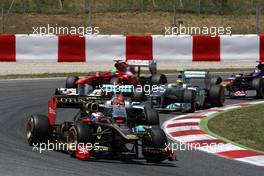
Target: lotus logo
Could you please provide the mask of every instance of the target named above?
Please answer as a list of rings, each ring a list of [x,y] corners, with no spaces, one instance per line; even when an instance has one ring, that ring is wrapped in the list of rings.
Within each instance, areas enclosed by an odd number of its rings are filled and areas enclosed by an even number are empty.
[[[94,98],[90,97],[57,97],[57,102],[60,103],[76,103],[91,102],[89,101]]]

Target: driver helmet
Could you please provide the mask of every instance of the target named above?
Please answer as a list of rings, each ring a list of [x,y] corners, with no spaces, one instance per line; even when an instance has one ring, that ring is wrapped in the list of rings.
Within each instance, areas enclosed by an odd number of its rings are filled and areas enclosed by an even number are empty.
[[[183,84],[183,81],[181,73],[179,76],[178,74],[178,79],[176,81],[177,84]]]
[[[124,97],[122,96],[118,96],[117,98],[120,104],[124,104]]]
[[[113,101],[113,104],[116,105],[124,105],[125,104],[124,101],[124,97],[120,95],[121,96],[116,97]]]
[[[260,63],[260,64],[257,65],[257,69],[261,71],[264,71],[264,65]]]
[[[115,65],[116,69],[120,72],[125,72],[127,70],[127,66],[126,63],[122,62],[117,62]]]
[[[183,84],[183,80],[181,79],[177,79],[176,83],[179,84]]]
[[[117,71],[116,65],[115,67],[113,67],[111,72],[112,72],[113,75],[115,75]]]

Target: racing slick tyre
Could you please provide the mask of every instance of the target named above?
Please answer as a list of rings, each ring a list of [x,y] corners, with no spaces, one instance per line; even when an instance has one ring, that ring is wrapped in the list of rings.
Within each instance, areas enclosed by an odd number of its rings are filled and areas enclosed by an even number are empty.
[[[159,116],[158,112],[154,109],[153,109],[149,106],[145,106],[144,110],[145,112],[145,125],[154,126],[159,126],[160,123]]]
[[[191,113],[195,112],[196,108],[196,101],[195,103],[196,99],[196,92],[193,90],[184,90],[183,95],[184,104],[185,103],[190,103],[191,106],[190,109],[185,111],[185,112],[190,113]]]
[[[151,85],[155,85],[166,84],[167,82],[167,77],[163,74],[155,74],[151,76],[151,80],[150,81]]]
[[[28,119],[26,125],[26,137],[30,146],[38,144],[47,142],[47,141],[49,138],[50,130],[50,126],[48,117],[43,115],[30,115]]]
[[[73,158],[74,156],[75,150],[72,148],[71,147],[73,144],[77,146],[77,145],[81,143],[85,145],[88,143],[91,143],[92,139],[92,137],[93,129],[88,125],[84,123],[78,123],[69,128],[67,141],[68,147],[68,152]]]
[[[143,149],[142,153],[146,160],[150,163],[159,163],[166,159],[167,158],[164,154],[155,152],[152,152],[151,149],[161,149],[161,150],[166,148],[167,140],[166,134],[164,132],[161,128],[157,127],[153,128],[146,129],[146,133],[143,135],[142,142],[142,149]]]
[[[145,109],[146,108],[152,109],[153,107],[151,103],[152,102],[144,102],[143,104]]]
[[[257,96],[255,97],[261,99],[264,98],[264,79],[262,78],[254,78],[252,82],[252,88],[257,91]]]
[[[77,86],[76,81],[80,79],[76,76],[68,76],[66,80],[66,88],[77,88]]]
[[[140,102],[144,100],[144,94],[145,96],[143,89],[142,91],[138,91],[137,90],[133,91],[131,98],[133,100],[131,101]]]
[[[223,81],[221,77],[219,76],[211,78],[211,85],[218,85]]]
[[[224,87],[221,85],[212,85],[212,86],[209,91],[207,99],[208,103],[212,105],[210,106],[217,107],[222,107],[224,105],[225,99],[225,94]]]

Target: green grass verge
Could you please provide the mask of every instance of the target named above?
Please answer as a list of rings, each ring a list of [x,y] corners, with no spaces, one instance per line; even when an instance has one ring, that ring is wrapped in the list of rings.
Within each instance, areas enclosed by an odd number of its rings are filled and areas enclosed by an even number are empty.
[[[261,151],[264,152],[264,104],[256,105],[247,107],[243,107],[235,110],[231,110],[209,118],[205,121],[201,122],[201,127],[202,129],[221,139],[227,141],[244,148],[253,149],[257,151]]]
[[[71,72],[69,73],[49,73],[31,74],[16,74],[4,75],[0,75],[0,79],[14,79],[31,78],[44,78],[61,77],[66,77],[69,75],[84,76],[90,73],[95,73],[93,72],[82,73],[78,72]],[[244,72],[248,72],[253,69],[244,68],[246,69],[236,69],[228,68],[225,68],[221,69],[187,69],[190,70],[206,70],[212,72],[239,72],[237,71]],[[170,74],[174,74],[179,72],[181,70],[174,69],[176,70],[159,70],[158,73]],[[142,70],[143,75],[144,74],[148,74],[150,72],[146,70]]]

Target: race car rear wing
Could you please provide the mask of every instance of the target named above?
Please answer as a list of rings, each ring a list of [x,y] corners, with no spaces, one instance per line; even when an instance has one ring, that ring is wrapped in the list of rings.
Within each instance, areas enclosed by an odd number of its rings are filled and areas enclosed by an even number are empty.
[[[157,73],[157,60],[128,60],[125,62],[129,65],[127,66],[138,67],[138,72],[137,70],[138,76],[140,76],[140,73],[141,67],[148,67],[150,72],[152,75]]]
[[[80,108],[84,105],[82,104],[93,102],[100,103],[104,100],[102,99],[104,98],[96,96],[92,96],[74,95],[54,95],[49,102],[56,103],[56,108]]]
[[[55,91],[55,95],[73,96],[78,96],[85,95],[91,97],[93,97],[93,99],[96,99],[95,97],[99,97],[97,99],[99,99],[106,98],[102,96],[105,95],[107,95],[107,93],[132,93],[134,89],[134,86],[132,85],[127,85],[109,84],[102,84],[104,85],[100,85],[99,88],[95,89],[94,90],[90,92],[85,94],[86,93],[81,93],[75,88],[56,88]],[[87,95],[88,94],[90,95]]]
[[[87,95],[79,95],[77,89],[57,88],[55,91],[55,95],[53,95],[51,99],[48,102],[48,115],[51,124],[54,124],[55,122],[57,112],[57,108],[67,108],[80,109],[86,104],[91,103],[95,103],[99,105],[99,107],[103,107],[103,103],[107,100],[111,99],[113,94],[116,93],[132,93],[133,91],[133,86],[131,85],[117,85],[105,84],[100,87],[100,89],[95,89],[91,94]],[[103,92],[105,94],[100,94]]]
[[[184,71],[183,74],[185,78],[207,78],[209,74],[207,71]]]
[[[156,62],[156,60],[127,60],[126,63],[130,66],[137,66],[146,67],[150,67],[148,66]]]
[[[91,104],[93,103],[100,104],[103,99],[102,97],[94,96],[90,96],[72,95],[54,95],[48,102],[48,117],[51,125],[54,125],[55,123],[57,111],[57,108],[72,108],[81,109],[84,105],[89,103]]]

